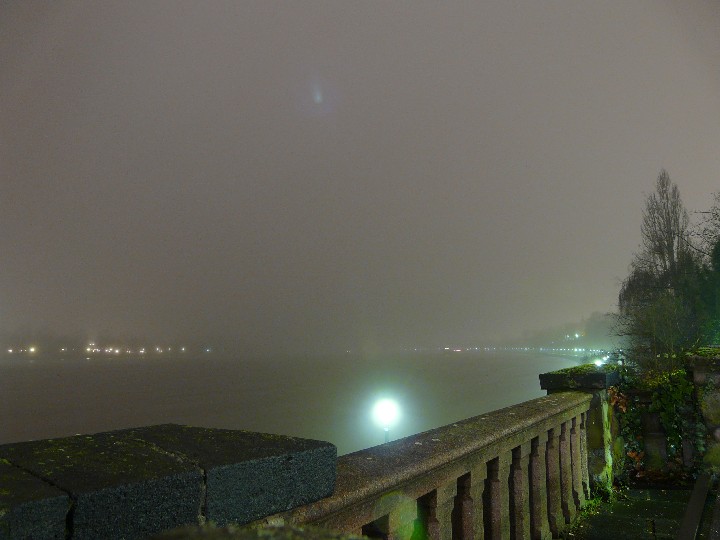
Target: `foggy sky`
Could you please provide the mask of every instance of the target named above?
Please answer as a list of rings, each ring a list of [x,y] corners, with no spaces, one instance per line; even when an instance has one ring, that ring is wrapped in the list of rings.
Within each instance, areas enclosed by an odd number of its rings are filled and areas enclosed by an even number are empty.
[[[429,2],[125,1],[8,2],[0,2],[0,327],[3,332],[42,331],[59,334],[130,336],[184,340],[211,339],[250,349],[302,351],[487,342],[614,309],[619,285],[640,240],[641,207],[661,168],[667,169],[690,210],[705,210],[720,185],[720,8],[715,1]]]

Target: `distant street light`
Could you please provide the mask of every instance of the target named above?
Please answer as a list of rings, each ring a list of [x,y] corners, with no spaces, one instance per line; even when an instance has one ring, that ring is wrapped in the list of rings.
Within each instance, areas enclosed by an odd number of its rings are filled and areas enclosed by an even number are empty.
[[[382,399],[376,403],[373,409],[373,417],[376,423],[384,429],[385,433],[385,443],[389,442],[390,438],[389,433],[390,427],[395,424],[400,414],[399,408],[396,402],[390,399]]]

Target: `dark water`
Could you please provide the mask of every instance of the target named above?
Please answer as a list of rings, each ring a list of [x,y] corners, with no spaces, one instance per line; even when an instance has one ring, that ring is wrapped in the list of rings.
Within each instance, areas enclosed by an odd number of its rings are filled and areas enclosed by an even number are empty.
[[[53,437],[170,422],[201,426],[253,430],[327,440],[336,444],[341,454],[382,443],[385,433],[372,421],[370,410],[379,397],[392,397],[399,402],[403,416],[390,432],[394,439],[544,395],[538,384],[538,373],[576,365],[579,360],[547,356],[504,352],[412,355],[370,359],[350,356],[328,359],[286,359],[239,361],[212,359],[122,359],[6,361],[0,362],[0,443]]]

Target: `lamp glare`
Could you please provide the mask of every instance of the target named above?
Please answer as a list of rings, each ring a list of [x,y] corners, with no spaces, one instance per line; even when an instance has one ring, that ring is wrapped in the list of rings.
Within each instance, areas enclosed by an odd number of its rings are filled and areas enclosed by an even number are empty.
[[[376,422],[383,428],[388,428],[395,423],[399,416],[399,408],[396,402],[390,399],[382,399],[376,403],[373,409],[373,416]]]

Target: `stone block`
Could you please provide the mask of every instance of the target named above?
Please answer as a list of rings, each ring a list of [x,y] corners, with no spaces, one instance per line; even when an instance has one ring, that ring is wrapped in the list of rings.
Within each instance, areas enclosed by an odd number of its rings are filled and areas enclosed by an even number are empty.
[[[573,368],[540,374],[539,376],[541,388],[548,391],[550,393],[554,391],[575,390],[586,390],[605,389],[618,383],[620,374],[616,371],[606,371],[602,369],[592,369],[593,365],[588,369],[582,372]]]
[[[0,459],[0,540],[22,538],[64,539],[66,535],[66,517],[71,505],[70,497],[66,493],[19,469]]]
[[[8,461],[0,472],[0,525],[12,537],[34,536],[64,538],[68,534],[74,538],[142,538],[159,531],[209,520],[219,524],[248,522],[332,495],[335,484],[337,450],[331,443],[297,438],[241,431],[198,428],[168,424],[90,435],[0,445],[0,458]],[[11,473],[27,483],[37,483],[37,495],[28,495],[18,487],[4,488]],[[59,527],[59,533],[23,534],[48,520]]]
[[[0,446],[0,456],[33,475],[44,479],[71,495],[72,503],[68,525],[69,533],[74,539],[115,538],[142,538],[157,532],[182,525],[197,523],[200,514],[203,485],[202,473],[195,465],[134,439],[127,430],[97,434],[10,444]]]
[[[206,478],[205,518],[217,524],[246,523],[326,497],[333,493],[336,476],[336,447],[330,443],[292,437],[234,430],[211,429],[168,424],[132,430],[133,436],[148,442],[167,452],[189,459],[203,470]]]

